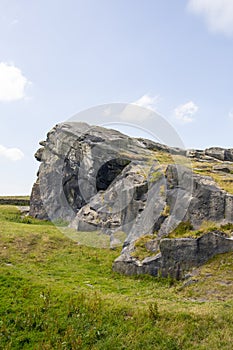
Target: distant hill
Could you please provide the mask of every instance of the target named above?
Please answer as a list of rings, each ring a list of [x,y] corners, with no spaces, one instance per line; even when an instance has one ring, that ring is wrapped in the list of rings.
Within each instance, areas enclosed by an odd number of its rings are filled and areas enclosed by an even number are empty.
[[[30,197],[28,196],[0,196],[0,205],[8,205],[25,206],[29,206],[30,204]]]

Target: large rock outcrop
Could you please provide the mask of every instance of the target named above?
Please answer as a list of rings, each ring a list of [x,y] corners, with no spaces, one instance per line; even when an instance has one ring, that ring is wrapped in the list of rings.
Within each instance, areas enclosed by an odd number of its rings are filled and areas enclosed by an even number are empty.
[[[196,150],[185,151],[174,147],[169,147],[149,140],[132,138],[117,131],[97,126],[91,126],[85,123],[70,122],[57,125],[48,133],[46,141],[40,143],[42,147],[35,154],[36,159],[41,163],[38,172],[38,177],[33,187],[31,196],[30,215],[41,219],[64,220],[68,222],[71,228],[81,231],[99,231],[111,236],[111,242],[116,242],[115,234],[122,230],[126,236],[123,247],[122,255],[120,259],[131,260],[131,253],[134,249],[134,242],[143,235],[157,233],[157,238],[152,243],[155,249],[161,249],[165,243],[161,239],[167,235],[182,221],[189,221],[196,229],[206,220],[221,222],[233,222],[233,196],[220,188],[211,177],[194,174],[190,167],[190,159],[198,159],[203,162],[218,162],[220,167],[214,169],[220,169],[221,162],[227,162],[229,169],[233,160],[233,149],[210,148],[204,151]],[[166,155],[171,162],[164,164],[161,155]],[[115,266],[120,266],[118,261]]]
[[[40,143],[43,147],[38,150],[35,155],[36,159],[41,162],[37,180],[32,189],[30,215],[36,217],[43,219],[62,219],[70,221],[75,217],[78,211],[88,203],[94,196],[106,191],[126,166],[132,163],[136,166],[143,168],[146,162],[150,160],[153,155],[141,142],[137,140],[124,135],[117,131],[96,126],[90,126],[85,123],[78,123],[72,122],[58,125],[53,128],[47,135],[47,140]]]

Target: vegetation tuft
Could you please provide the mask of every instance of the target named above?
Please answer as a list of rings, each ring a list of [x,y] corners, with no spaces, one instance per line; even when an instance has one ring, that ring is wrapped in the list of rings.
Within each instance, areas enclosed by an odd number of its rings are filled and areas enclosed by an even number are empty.
[[[188,235],[190,235],[190,231],[194,230],[193,229],[193,225],[188,221],[186,222],[180,222],[178,226],[167,236],[170,238],[177,238],[184,237]]]
[[[145,235],[140,237],[136,240],[135,245],[134,244],[135,249],[131,254],[132,257],[136,258],[141,261],[147,257],[156,255],[157,253],[157,251],[155,252],[149,249],[148,250],[147,243],[152,241],[152,240],[156,239],[157,235],[157,233],[152,234],[154,235]]]

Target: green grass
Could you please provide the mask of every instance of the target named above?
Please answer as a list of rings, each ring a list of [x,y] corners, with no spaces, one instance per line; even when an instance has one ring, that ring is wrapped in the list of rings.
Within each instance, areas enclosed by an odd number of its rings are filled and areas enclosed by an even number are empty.
[[[193,171],[198,174],[206,176],[210,176],[216,182],[219,187],[228,192],[232,194],[233,194],[233,176],[231,173],[215,172],[213,169],[215,165],[219,165],[219,162],[215,160],[214,162],[214,160],[210,162],[202,162],[195,160],[197,161],[192,161],[192,163]]]
[[[151,250],[147,249],[146,243],[154,239],[156,239],[157,235],[157,233],[152,234],[154,235],[146,235],[142,236],[136,240],[134,247],[135,247],[134,251],[131,254],[131,256],[136,258],[141,261],[147,257],[154,256],[159,252],[152,252]]]
[[[169,233],[168,237],[171,238],[179,238],[191,236],[191,235],[193,228],[192,224],[188,221],[186,222],[180,222],[178,226],[170,233]]]
[[[21,221],[19,211],[14,206],[0,206],[0,350],[15,349],[85,349],[109,349],[113,350],[166,349],[232,349],[233,315],[233,278],[232,274],[233,266],[232,254],[219,255],[197,271],[193,283],[185,285],[181,282],[172,283],[170,279],[155,278],[148,276],[127,277],[112,272],[112,263],[119,254],[119,249],[98,248],[88,247],[70,239],[50,223],[38,221],[27,223]],[[75,239],[79,240],[81,236],[87,236],[91,233],[81,233]],[[94,235],[93,240],[99,237]]]
[[[0,196],[0,205],[13,205],[24,206],[28,206],[30,202],[30,196]]]
[[[0,196],[0,199],[8,199],[23,200],[29,200],[30,198],[30,196]]]
[[[216,222],[210,221],[203,221],[198,230],[194,230],[192,225],[189,221],[187,222],[181,222],[170,234],[169,232],[168,238],[181,238],[190,237],[197,238],[208,232],[219,231],[223,233],[227,236],[232,237],[233,235],[233,224],[231,223],[221,224]]]

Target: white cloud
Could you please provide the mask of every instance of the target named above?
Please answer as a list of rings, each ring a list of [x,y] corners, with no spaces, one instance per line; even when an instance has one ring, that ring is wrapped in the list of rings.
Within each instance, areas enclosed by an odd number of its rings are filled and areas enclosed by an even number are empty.
[[[22,99],[25,97],[25,92],[26,86],[30,83],[27,79],[22,73],[20,69],[13,65],[8,63],[0,62],[0,101],[12,101]]]
[[[175,116],[178,120],[184,123],[189,123],[194,121],[194,116],[198,110],[200,108],[192,101],[190,101],[186,103],[179,106],[174,110]]]
[[[207,24],[209,30],[213,32],[218,32],[222,33],[226,35],[233,35],[233,0],[188,0],[188,10],[195,14],[203,16],[205,21]]]
[[[159,96],[156,96],[152,97],[146,94],[145,94],[137,100],[133,102],[132,103],[141,107],[142,107],[154,110],[156,109],[159,100]]]
[[[151,119],[156,108],[156,105],[159,99],[159,97],[158,96],[150,97],[150,96],[146,94],[141,97],[137,100],[127,105],[122,112],[120,116],[120,117],[123,121],[130,122],[143,122],[149,119]],[[138,108],[138,107],[142,107],[143,108]]]
[[[12,161],[16,161],[21,160],[24,156],[24,154],[20,149],[16,148],[7,148],[1,145],[0,146],[0,157],[3,157],[8,159]]]

